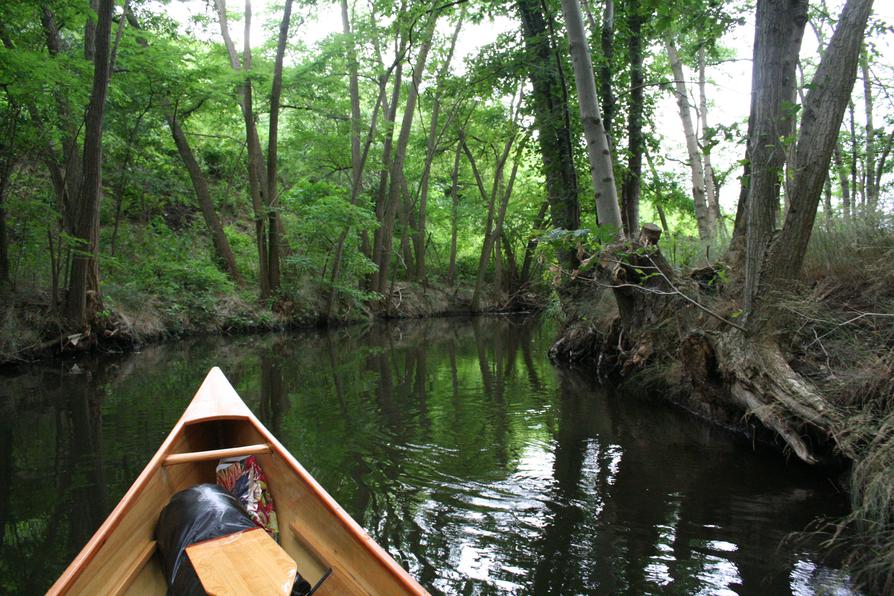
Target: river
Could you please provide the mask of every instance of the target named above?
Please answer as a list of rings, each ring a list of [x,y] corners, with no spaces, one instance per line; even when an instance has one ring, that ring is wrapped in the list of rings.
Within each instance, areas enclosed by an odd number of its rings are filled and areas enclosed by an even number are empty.
[[[498,318],[409,321],[323,331],[244,337],[192,339],[146,347],[141,353],[97,357],[85,362],[50,362],[0,373],[0,593],[35,594],[44,591],[88,539],[153,454],[211,367],[219,365],[257,416],[364,528],[434,594],[604,594],[623,593],[722,594],[853,593],[849,577],[835,560],[821,559],[818,539],[796,535],[818,519],[845,514],[846,498],[826,478],[649,396],[606,391],[584,373],[554,368],[545,355],[556,328],[531,319]]]

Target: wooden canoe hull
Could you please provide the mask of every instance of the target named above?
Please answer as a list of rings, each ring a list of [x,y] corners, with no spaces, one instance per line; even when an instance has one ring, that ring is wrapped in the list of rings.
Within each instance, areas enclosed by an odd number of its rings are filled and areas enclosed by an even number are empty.
[[[220,457],[254,454],[264,470],[275,504],[281,532],[281,545],[297,563],[299,572],[313,584],[330,567],[333,572],[316,594],[426,594],[425,590],[351,518],[257,419],[238,396],[218,367],[209,373],[195,397],[154,456],[103,524],[50,589],[48,594],[165,594],[167,588],[155,550],[154,529],[160,511],[176,492],[200,482],[214,482],[216,463]]]

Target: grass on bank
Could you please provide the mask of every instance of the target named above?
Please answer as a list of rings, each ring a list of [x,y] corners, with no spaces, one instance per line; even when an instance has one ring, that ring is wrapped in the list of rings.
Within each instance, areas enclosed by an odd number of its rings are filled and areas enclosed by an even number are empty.
[[[853,461],[850,482],[852,512],[840,525],[850,530],[836,535],[832,542],[843,541],[851,555],[851,565],[860,580],[874,593],[894,593],[894,216],[836,221],[829,225],[821,225],[814,231],[804,269],[805,290],[787,299],[784,306],[794,313],[799,326],[791,339],[791,348],[804,372],[843,414],[841,427],[835,430],[835,438],[840,450]]]

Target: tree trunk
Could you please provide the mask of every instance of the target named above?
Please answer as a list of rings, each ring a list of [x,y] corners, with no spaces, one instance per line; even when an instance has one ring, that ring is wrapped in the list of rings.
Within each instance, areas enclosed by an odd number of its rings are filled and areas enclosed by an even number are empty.
[[[847,166],[843,163],[841,145],[840,141],[837,140],[833,152],[833,156],[834,164],[838,179],[841,191],[843,212],[845,219],[849,221],[851,218],[851,197]]]
[[[711,160],[711,146],[709,137],[708,110],[706,87],[706,65],[704,39],[698,49],[698,67],[699,73],[698,77],[701,123],[700,135],[705,184],[705,197],[714,225],[714,230],[719,233],[722,238],[726,238],[728,234],[722,215],[719,202],[719,191],[717,187]]]
[[[691,117],[691,107],[688,100],[688,94],[682,62],[679,58],[672,38],[668,35],[665,39],[665,44],[674,77],[674,92],[685,137],[690,167],[693,196],[700,240],[705,247],[711,246],[715,238],[715,227],[712,214],[706,198],[705,177],[701,152],[698,146],[697,133]]]
[[[838,24],[823,58],[813,78],[802,109],[803,115],[796,151],[791,169],[795,176],[795,183],[790,186],[789,208],[781,233],[773,244],[761,275],[766,277],[766,289],[778,291],[798,278],[814,223],[823,184],[828,172],[832,153],[855,80],[863,34],[874,0],[848,0],[841,14]]]
[[[863,79],[864,105],[866,124],[865,157],[864,170],[866,193],[867,199],[866,203],[867,213],[872,214],[876,212],[878,200],[878,190],[875,185],[876,155],[875,134],[873,112],[873,95],[869,65],[868,50],[864,47],[859,60]]]
[[[403,170],[421,79],[430,49],[438,14],[434,9],[429,14],[415,66],[404,111],[402,124],[389,176],[390,180],[388,196],[387,196],[381,233],[382,241],[378,264],[379,270],[377,291],[384,293],[390,267],[395,217],[400,204],[403,184]]]
[[[265,298],[271,294],[268,249],[268,240],[266,228],[265,193],[263,188],[267,180],[263,172],[264,162],[253,111],[252,83],[247,77],[238,87],[240,103],[246,130],[246,141],[248,157],[247,166],[249,189],[253,210],[255,225],[256,244],[258,252],[260,295]],[[244,46],[242,64],[230,35],[226,13],[226,0],[215,0],[215,6],[222,35],[232,70],[248,72],[251,68],[250,30],[251,20],[251,7],[250,0],[245,1]]]
[[[98,271],[98,240],[99,210],[102,181],[102,139],[104,110],[109,74],[109,49],[113,4],[113,0],[100,0],[97,15],[94,70],[92,89],[86,117],[84,149],[84,166],[82,186],[79,194],[78,217],[74,237],[80,244],[72,262],[65,314],[67,321],[73,328],[82,329],[88,326],[101,306]]]
[[[237,267],[233,253],[223,228],[215,210],[206,178],[195,158],[186,136],[175,114],[166,112],[166,118],[179,154],[188,172],[206,224],[211,236],[217,259],[232,280],[238,285],[242,285],[243,281]]]
[[[492,186],[492,190],[489,196],[485,191],[482,178],[473,156],[464,139],[462,139],[463,149],[469,161],[480,195],[488,207],[488,212],[484,232],[484,241],[480,255],[474,290],[471,305],[472,312],[477,312],[480,307],[481,290],[490,256],[493,250],[494,242],[493,228],[495,211],[495,204],[503,174],[503,169],[515,138],[514,133],[505,143],[504,148],[495,165],[494,181]]]
[[[541,206],[536,216],[532,227],[533,232],[527,243],[525,250],[522,267],[519,277],[519,285],[524,286],[530,281],[531,275],[531,270],[534,259],[534,255],[538,242],[538,232],[543,226],[549,206],[548,202],[544,202]]]
[[[599,101],[602,108],[605,134],[611,144],[613,131],[612,129],[616,103],[612,88],[612,73],[614,57],[614,25],[615,9],[614,0],[605,0],[603,11],[603,17],[600,37],[602,53],[599,64]]]
[[[460,162],[462,153],[463,142],[462,138],[463,134],[460,130],[460,138],[457,142],[453,167],[451,175],[451,189],[450,193],[452,206],[451,211],[451,241],[448,274],[448,282],[452,287],[455,283],[457,240],[457,223],[459,199],[459,187],[458,183]]]
[[[0,172],[0,291],[11,285],[10,269],[9,264],[9,249],[6,220],[6,213],[4,205],[8,183],[11,173],[11,157],[8,155],[3,157],[3,168]]]
[[[416,263],[416,279],[421,282],[426,277],[425,251],[427,204],[431,166],[437,149],[438,123],[440,110],[441,84],[449,72],[449,68],[454,52],[456,44],[465,16],[466,7],[463,5],[452,35],[448,52],[441,70],[436,79],[437,87],[434,100],[428,137],[426,158],[420,184],[420,197],[418,209],[418,216],[414,238],[414,244]]]
[[[631,238],[639,229],[639,206],[641,190],[643,136],[642,131],[644,100],[643,58],[641,33],[643,18],[640,12],[639,0],[631,0],[627,6],[629,35],[628,42],[628,57],[630,64],[630,104],[628,116],[628,161],[622,184],[622,213],[626,235]]]
[[[612,159],[598,104],[593,70],[582,17],[578,0],[562,0],[562,6],[565,16],[567,33],[577,89],[581,116],[590,164],[591,179],[595,198],[595,207],[599,225],[615,228],[618,234],[623,236],[623,226],[614,177]]]
[[[375,230],[372,260],[378,265],[383,258],[384,238],[384,224],[386,207],[388,200],[388,186],[392,163],[393,141],[397,109],[400,97],[402,78],[403,60],[399,58],[395,73],[395,78],[390,103],[386,104],[385,132],[383,146],[382,168],[380,174],[379,186],[376,194],[375,213],[379,227]],[[381,270],[377,270],[373,277],[372,289],[377,291],[384,286],[387,280],[383,277]],[[399,57],[404,53],[407,41],[402,35],[398,53]]]
[[[280,27],[274,66],[274,74],[271,88],[267,162],[267,179],[266,190],[268,221],[268,270],[270,290],[275,293],[280,289],[280,242],[279,231],[282,225],[279,214],[277,191],[277,171],[278,125],[281,93],[282,89],[282,77],[284,54],[286,48],[291,17],[292,0],[286,0]]]
[[[806,21],[807,0],[760,0],[757,4],[752,82],[752,112],[750,116],[749,159],[751,170],[749,181],[746,218],[746,238],[744,306],[747,317],[753,310],[757,301],[765,255],[774,232],[779,203],[779,191],[785,158],[785,147],[779,131],[790,131],[793,111],[785,108],[795,89],[796,63]]]
[[[536,0],[517,0],[517,6],[522,24],[522,29],[529,68],[528,75],[531,82],[534,118],[542,159],[553,226],[568,230],[574,230],[580,228],[580,210],[578,200],[578,188],[570,130],[566,124],[567,105],[564,81],[559,72],[556,53],[551,44],[540,3]],[[561,250],[558,256],[564,268],[572,269],[579,263],[575,250]]]
[[[341,11],[343,32],[348,40],[349,93],[351,104],[351,205],[355,204],[360,192],[362,183],[362,162],[360,136],[361,120],[358,67],[356,56],[356,43],[352,32],[348,4],[347,0],[341,0]],[[326,309],[326,319],[330,320],[334,319],[337,294],[337,284],[341,269],[345,241],[350,229],[346,227],[341,233],[337,242],[333,262],[332,272],[330,276],[330,286]],[[382,97],[381,90],[376,107],[376,114]],[[371,128],[376,125],[373,121]],[[382,91],[385,89],[380,85]]]
[[[527,136],[518,146],[509,179],[504,192],[502,198],[498,211],[495,226],[492,235],[494,239],[495,267],[495,286],[499,292],[503,287],[503,278],[502,245],[504,241],[503,226],[509,202],[513,192],[515,180],[525,147],[527,143]],[[510,246],[506,244],[506,250],[511,252]]]

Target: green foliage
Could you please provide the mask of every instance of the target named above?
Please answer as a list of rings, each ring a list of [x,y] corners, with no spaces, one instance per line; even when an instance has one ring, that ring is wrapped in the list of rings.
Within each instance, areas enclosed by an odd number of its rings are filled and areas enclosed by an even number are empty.
[[[126,309],[140,309],[150,300],[159,313],[168,321],[175,332],[190,324],[198,324],[214,317],[220,297],[235,291],[232,282],[217,268],[209,257],[209,251],[202,234],[191,229],[181,234],[175,234],[160,220],[156,219],[142,230],[129,230],[136,233],[123,235],[126,239],[118,257],[104,256],[100,264],[106,275],[107,298],[111,306],[117,305]]]

